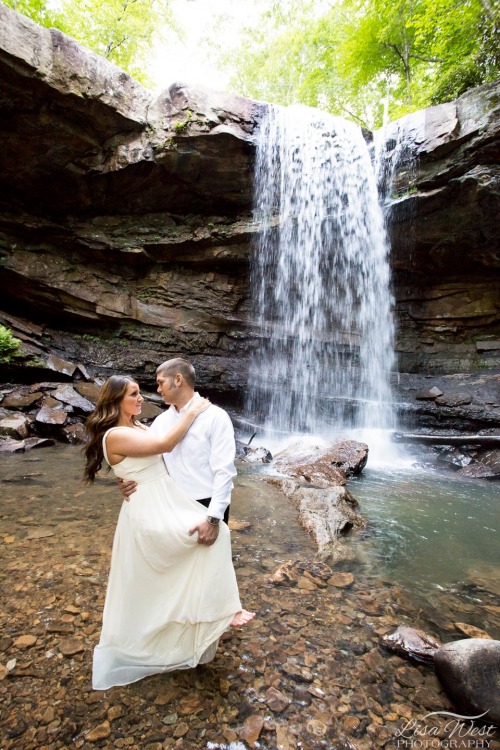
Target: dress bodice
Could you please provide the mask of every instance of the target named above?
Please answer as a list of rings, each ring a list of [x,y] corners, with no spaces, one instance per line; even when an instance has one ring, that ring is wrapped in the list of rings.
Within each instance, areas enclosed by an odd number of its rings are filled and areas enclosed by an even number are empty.
[[[115,427],[107,431],[103,437],[102,442],[104,456],[106,461],[116,476],[125,480],[132,480],[141,483],[155,480],[168,474],[163,460],[161,455],[142,457],[127,457],[112,467],[109,463],[106,447],[106,439],[109,433],[114,429],[130,429],[126,427]]]

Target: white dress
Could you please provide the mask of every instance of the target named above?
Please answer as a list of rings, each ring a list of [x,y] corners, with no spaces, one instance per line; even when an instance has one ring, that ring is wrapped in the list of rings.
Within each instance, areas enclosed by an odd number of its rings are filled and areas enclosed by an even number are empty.
[[[161,455],[144,458],[126,458],[112,468],[117,477],[138,482],[137,490],[122,505],[115,533],[103,618],[101,638],[94,651],[93,668],[93,690],[104,690],[113,686],[129,684],[150,675],[185,668],[192,668],[209,661],[215,656],[219,638],[228,628],[235,614],[242,609],[232,562],[230,535],[227,525],[221,521],[216,542],[211,546],[197,544],[197,531],[190,537],[187,531],[206,517],[206,509],[179,489],[170,478]],[[107,460],[105,443],[109,430],[103,438],[104,455]]]

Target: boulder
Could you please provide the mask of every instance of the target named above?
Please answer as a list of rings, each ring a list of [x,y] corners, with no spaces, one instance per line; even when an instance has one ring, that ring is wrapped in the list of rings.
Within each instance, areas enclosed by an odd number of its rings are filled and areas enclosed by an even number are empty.
[[[0,418],[0,435],[3,435],[14,438],[27,438],[29,434],[30,421],[25,414],[19,413],[14,413],[11,415]]]
[[[368,456],[368,448],[365,444],[354,441],[340,441],[329,445],[311,444],[306,442],[294,443],[276,455],[273,462],[273,466],[277,471],[297,479],[308,486],[323,488],[346,485],[348,475],[360,473],[366,464]]]
[[[269,450],[262,446],[253,448],[247,445],[242,445],[240,442],[237,448],[237,459],[242,463],[255,463],[268,464],[273,461],[273,456]]]
[[[67,384],[68,385],[60,385],[52,395],[56,400],[69,405],[85,413],[90,413],[94,408],[94,404],[90,401],[78,393],[71,385]]]
[[[95,405],[98,399],[101,388],[102,387],[92,382],[78,382],[73,384],[75,391],[81,396]]]
[[[0,452],[6,452],[11,453],[25,451],[26,440],[17,440],[9,438],[0,438]]]
[[[437,675],[450,698],[460,710],[471,716],[484,715],[483,722],[500,726],[500,641],[472,638],[446,644],[437,650],[434,656],[434,664]]]
[[[342,559],[351,559],[354,554],[339,542],[339,536],[353,530],[365,527],[365,520],[359,511],[359,504],[344,486],[333,486],[323,489],[302,487],[294,479],[280,479],[270,476],[267,481],[281,488],[284,494],[288,497],[297,505],[299,514],[299,521],[309,532],[313,538],[322,557],[338,562]]]
[[[2,402],[2,407],[9,409],[29,409],[34,404],[41,399],[43,395],[41,391],[37,391],[27,394],[20,391],[15,391],[5,396]]]
[[[37,424],[46,425],[61,426],[66,423],[68,416],[67,412],[62,408],[51,408],[44,405],[37,414],[35,420]]]
[[[381,642],[384,647],[400,655],[419,662],[423,662],[432,663],[435,654],[442,644],[437,640],[423,631],[407,626],[399,626],[395,632],[382,637]]]
[[[82,423],[77,423],[64,427],[63,430],[64,434],[69,442],[75,444],[82,444],[86,442],[87,436],[85,428]]]

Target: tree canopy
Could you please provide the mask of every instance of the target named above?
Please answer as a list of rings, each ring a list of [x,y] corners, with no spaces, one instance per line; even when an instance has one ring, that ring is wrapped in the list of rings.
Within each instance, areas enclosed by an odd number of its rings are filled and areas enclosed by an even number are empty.
[[[3,0],[6,5],[27,16],[41,25],[57,28],[76,39],[80,43],[124,69],[135,78],[144,84],[148,85],[148,58],[153,37],[162,28],[176,28],[170,6],[170,0],[61,0],[57,3],[52,0]]]
[[[469,88],[494,79],[500,75],[500,30],[497,0],[391,0],[340,0],[322,3],[309,0],[274,0],[262,14],[258,27],[249,30],[237,50],[222,55],[224,64],[234,71],[232,86],[245,95],[286,104],[297,102],[319,107],[357,120],[371,127],[381,124],[385,108],[392,119],[412,110],[455,98]]]

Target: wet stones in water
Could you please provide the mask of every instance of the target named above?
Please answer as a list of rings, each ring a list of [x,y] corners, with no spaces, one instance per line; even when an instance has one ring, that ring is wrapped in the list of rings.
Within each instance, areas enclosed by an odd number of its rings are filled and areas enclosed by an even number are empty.
[[[461,622],[455,622],[454,625],[457,630],[463,634],[471,638],[479,638],[492,640],[492,637],[485,631],[479,628],[469,624]]]
[[[399,655],[419,662],[432,663],[434,655],[441,645],[441,643],[423,631],[406,626],[400,626],[394,633],[384,636],[381,640],[381,644],[389,650]]]
[[[331,567],[324,563],[319,561],[295,561],[289,560],[279,565],[272,574],[268,580],[269,583],[276,585],[294,586],[300,585],[304,578],[312,584],[312,589],[319,588],[324,588],[331,580],[333,573]]]
[[[446,644],[437,650],[434,656],[434,665],[438,677],[452,701],[463,711],[474,716],[485,713],[483,721],[500,726],[500,641],[472,638]]]
[[[269,450],[264,447],[260,447],[252,448],[246,445],[240,445],[240,451],[238,454],[238,461],[245,463],[258,463],[267,464],[272,463],[273,457]]]

